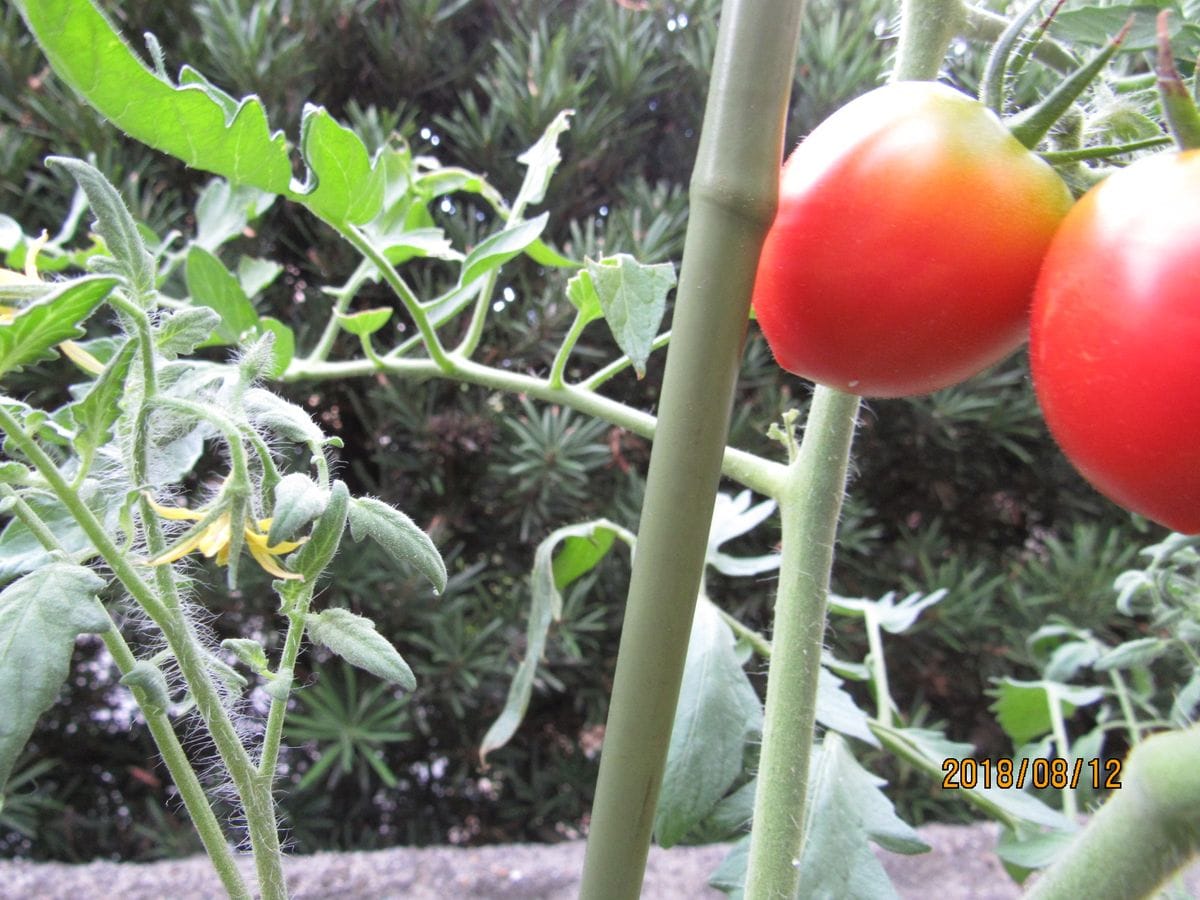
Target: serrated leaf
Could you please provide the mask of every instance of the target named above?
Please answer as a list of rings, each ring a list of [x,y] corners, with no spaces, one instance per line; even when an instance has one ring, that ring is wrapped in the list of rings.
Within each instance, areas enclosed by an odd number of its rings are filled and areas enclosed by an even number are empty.
[[[349,314],[337,313],[336,317],[339,325],[348,332],[361,338],[368,337],[385,326],[393,314],[393,310],[389,308],[376,308]]]
[[[170,360],[190,354],[195,348],[208,341],[221,323],[221,318],[215,309],[201,306],[183,308],[173,312],[163,319],[155,329],[153,337],[156,348],[161,355]]]
[[[959,787],[958,791],[994,818],[1003,819],[1004,815],[1038,826],[1059,829],[1072,829],[1072,822],[1060,812],[1046,805],[1028,792],[994,787],[984,789],[980,780],[974,788]],[[912,753],[927,760],[936,771],[943,772],[943,763],[948,759],[961,759],[973,757],[975,750],[971,744],[952,741],[939,732],[917,728],[888,728],[875,723],[873,729],[884,745],[902,758]]]
[[[995,692],[997,699],[990,709],[995,712],[997,721],[1015,744],[1023,744],[1050,733],[1052,729],[1051,709],[1057,706],[1064,718],[1069,718],[1078,707],[1095,703],[1103,697],[1103,688],[1068,685],[1051,681],[1024,682],[1004,677],[999,682]]]
[[[192,245],[186,257],[185,276],[188,289],[193,304],[210,308],[217,312],[222,321],[216,332],[223,341],[230,344],[237,344],[245,333],[254,329],[258,323],[258,315],[235,277],[214,255],[197,245]]]
[[[572,581],[589,571],[606,553],[618,531],[617,527],[604,519],[560,528],[549,535],[537,546],[531,578],[531,604],[529,621],[527,625],[525,654],[511,682],[504,707],[483,738],[480,749],[480,759],[484,762],[489,753],[503,746],[512,738],[524,717],[532,692],[537,667],[543,654],[548,631],[552,622],[561,619],[563,602],[560,591]],[[561,546],[562,563],[557,563],[555,551]]]
[[[373,166],[364,144],[355,132],[338,123],[324,108],[308,104],[304,108],[301,129],[301,149],[309,168],[308,182],[298,189],[304,196],[304,202],[316,214],[333,223],[361,223],[371,220],[381,208],[383,197],[383,169]]]
[[[307,110],[300,145],[309,170],[305,184],[294,183],[286,139],[280,131],[270,132],[262,102],[252,95],[237,102],[191,69],[183,71],[178,87],[158,75],[135,56],[105,16],[88,0],[15,0],[17,6],[57,74],[109,120],[135,139],[184,161],[188,165],[301,202],[331,221],[360,224],[374,216],[381,193],[378,171],[362,164],[366,152],[360,141],[321,110]]]
[[[721,545],[751,531],[774,513],[777,504],[771,499],[751,507],[752,493],[747,489],[735,497],[720,492],[716,498],[706,553],[706,562],[723,574],[733,577],[748,577],[779,569],[780,554],[772,554],[756,557],[734,557],[719,551]]]
[[[75,428],[76,450],[85,455],[93,452],[109,441],[112,426],[120,415],[120,402],[125,389],[125,378],[136,347],[133,341],[127,341],[120,351],[109,361],[84,398],[68,406]]]
[[[258,425],[286,440],[314,446],[320,446],[325,440],[323,432],[303,409],[264,389],[254,388],[246,392],[244,399],[244,406],[251,419]]]
[[[877,748],[880,744],[869,726],[870,718],[865,711],[858,707],[851,696],[841,688],[843,681],[823,666],[819,671],[816,704],[816,720],[826,728],[861,740]]]
[[[275,195],[258,189],[248,184],[233,185],[226,179],[216,178],[209,181],[199,194],[195,206],[196,230],[195,244],[210,252],[214,252],[224,243],[242,235],[250,222],[265,213],[275,201]],[[252,295],[258,291],[246,291]]]
[[[97,220],[95,230],[104,241],[118,268],[133,288],[135,297],[148,297],[155,288],[155,264],[143,241],[136,224],[116,189],[97,169],[81,160],[64,157],[48,157],[47,165],[65,169],[75,180],[86,195]]]
[[[466,286],[491,271],[495,270],[524,251],[544,230],[548,220],[548,212],[492,235],[480,242],[467,256],[463,263],[459,286]]]
[[[334,608],[306,616],[306,629],[311,639],[358,668],[365,670],[408,691],[416,690],[416,681],[411,669],[393,645],[377,631],[373,621],[340,608]]]
[[[309,477],[301,473],[289,473],[281,478],[275,489],[275,500],[267,542],[270,547],[292,538],[304,527],[323,513],[329,502],[330,494],[322,489]]]
[[[439,593],[445,589],[447,577],[444,561],[430,538],[405,514],[378,499],[370,498],[351,498],[349,513],[349,523],[353,539],[358,542],[369,535],[394,558],[411,564],[428,579]]]
[[[661,791],[654,819],[654,834],[659,845],[667,848],[679,842],[716,808],[742,771],[746,741],[762,728],[762,706],[736,652],[734,635],[709,599],[700,596],[696,606]]]
[[[847,900],[878,900],[898,896],[881,864],[870,847],[871,841],[892,852],[908,854],[927,852],[930,848],[911,827],[896,816],[891,802],[879,789],[885,782],[862,767],[837,735],[827,734],[822,744],[813,748],[804,850],[799,864],[800,882],[805,896],[843,898]]]
[[[1153,51],[1157,48],[1156,31],[1156,16],[1160,9],[1158,5],[1143,3],[1065,10],[1057,14],[1050,25],[1050,36],[1073,45],[1086,44],[1099,47],[1105,45],[1121,31],[1130,16],[1134,17],[1133,27],[1121,44],[1120,51],[1125,53]],[[1182,59],[1193,59],[1200,48],[1200,30],[1192,22],[1180,21],[1180,16],[1171,16],[1168,21],[1168,30],[1174,55]]]
[[[104,581],[88,568],[55,561],[23,577],[0,593],[0,790],[4,786],[22,749],[33,731],[38,717],[54,703],[67,676],[76,638],[81,634],[103,632],[112,627],[112,622],[96,595],[104,586]]]
[[[111,276],[88,276],[67,282],[36,302],[22,308],[11,320],[0,322],[0,376],[20,369],[28,364],[42,359],[53,358],[52,348],[64,341],[76,338],[83,334],[80,324],[88,318],[119,282]]]
[[[628,254],[618,254],[598,261],[585,260],[586,270],[590,275],[608,326],[621,350],[630,357],[638,378],[644,377],[651,348],[665,313],[666,297],[677,281],[672,263],[644,265]]]

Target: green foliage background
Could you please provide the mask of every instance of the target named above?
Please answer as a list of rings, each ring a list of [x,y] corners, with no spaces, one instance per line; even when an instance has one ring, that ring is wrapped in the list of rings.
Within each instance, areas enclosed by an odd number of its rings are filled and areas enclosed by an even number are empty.
[[[295,788],[284,799],[292,845],[298,851],[411,843],[553,840],[577,834],[589,805],[624,593],[627,559],[618,554],[572,591],[519,738],[479,767],[474,749],[502,703],[523,642],[532,548],[557,525],[599,516],[636,528],[647,442],[576,414],[448,383],[399,383],[380,378],[286,388],[346,442],[340,469],[353,488],[399,504],[431,534],[449,560],[452,584],[441,598],[366,551],[343,557],[324,602],[363,611],[407,654],[420,686],[407,702],[309,654],[323,688],[301,691],[285,763]],[[687,218],[686,193],[715,35],[716,0],[636,3],[529,0],[166,0],[158,4],[105,4],[126,34],[155,33],[172,72],[188,61],[235,96],[258,92],[277,125],[294,133],[304,100],[321,103],[376,147],[397,131],[422,153],[484,173],[510,196],[521,181],[517,158],[564,107],[577,110],[547,202],[550,241],[576,257],[621,251],[647,262],[679,259]],[[893,689],[911,723],[943,722],[949,734],[995,757],[1012,752],[987,709],[991,676],[1031,677],[1036,670],[1024,638],[1055,616],[1105,635],[1118,628],[1110,585],[1148,535],[1076,477],[1047,438],[1019,356],[970,383],[917,401],[870,401],[861,422],[835,587],[847,597],[947,587],[950,596],[890,649]],[[82,860],[97,853],[144,860],[196,848],[146,735],[121,714],[95,717],[117,692],[111,672],[91,664],[99,646],[82,645],[70,689],[38,729],[26,771],[30,792],[0,827],[0,853]],[[121,188],[136,215],[159,233],[191,226],[191,203],[205,178],[121,136],[55,80],[12,7],[0,11],[0,210],[31,230],[58,227],[72,187],[41,164],[48,153],[88,156]],[[794,142],[836,107],[882,80],[891,50],[890,3],[810,0],[788,132]],[[345,277],[355,263],[346,247],[313,220],[280,202],[241,239],[239,249],[286,263],[286,273],[272,289],[271,312],[305,336],[330,303],[318,287]],[[494,318],[485,339],[487,362],[545,372],[574,311],[563,295],[565,277],[530,266],[508,268],[499,296],[518,313]],[[774,455],[764,431],[786,407],[805,404],[809,387],[776,369],[761,338],[752,332],[735,410],[733,444]],[[234,595],[215,591],[206,599],[221,637],[256,633],[270,613],[251,583]],[[903,815],[916,822],[961,814],[924,780],[884,767]],[[721,605],[764,630],[769,627],[769,581],[751,592],[714,574],[709,590]],[[661,370],[659,357],[644,380],[613,383],[623,398],[653,409]],[[453,237],[471,241],[481,221],[469,203],[442,207]],[[829,644],[842,658],[862,658],[865,638],[838,619]],[[972,85],[980,61],[961,47],[949,76]],[[579,346],[577,361],[614,355],[597,329]],[[415,278],[419,293],[433,294],[443,274],[432,264]],[[762,528],[734,551],[767,553],[773,536]],[[34,395],[59,389],[43,378],[25,386]]]

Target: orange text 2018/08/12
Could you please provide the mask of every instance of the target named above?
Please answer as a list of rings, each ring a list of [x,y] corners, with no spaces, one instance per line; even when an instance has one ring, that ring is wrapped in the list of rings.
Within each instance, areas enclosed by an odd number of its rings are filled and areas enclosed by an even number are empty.
[[[951,757],[943,761],[943,789],[958,789],[993,788],[1021,790],[1028,786],[1038,789],[1071,789],[1089,785],[1095,789],[1120,789],[1122,759],[1078,758],[1074,760],[1039,758],[1014,760],[1009,758],[995,760]]]

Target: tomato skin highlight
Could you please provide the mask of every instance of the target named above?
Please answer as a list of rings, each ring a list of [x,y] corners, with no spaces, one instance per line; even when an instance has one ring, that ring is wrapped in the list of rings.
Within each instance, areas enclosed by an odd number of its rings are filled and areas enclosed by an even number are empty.
[[[1082,198],[1063,223],[1048,252],[1036,290],[1032,315],[1030,357],[1035,389],[1050,431],[1073,464],[1097,489],[1121,505],[1182,533],[1200,533],[1200,150],[1149,156],[1110,176]]]
[[[868,92],[836,112],[803,141],[784,165],[778,211],[762,250],[753,298],[755,314],[779,365],[790,372],[837,389],[866,396],[893,397],[927,393],[964,380],[1014,351],[1027,335],[1028,309],[1041,260],[1055,229],[1073,203],[1070,192],[1054,170],[1023,147],[984,104],[946,86],[928,82],[898,82]]]

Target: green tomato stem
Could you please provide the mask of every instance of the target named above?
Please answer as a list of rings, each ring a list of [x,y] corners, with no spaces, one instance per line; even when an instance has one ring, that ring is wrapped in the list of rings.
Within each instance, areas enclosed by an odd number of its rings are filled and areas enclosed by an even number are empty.
[[[803,853],[809,767],[814,731],[817,687],[826,620],[826,607],[838,518],[841,509],[859,398],[819,386],[815,391],[802,441],[777,495],[782,523],[782,555],[774,616],[773,648],[768,673],[763,736],[745,896],[751,900],[796,897],[801,887],[796,863]]]
[[[550,386],[555,389],[564,387],[564,372],[571,353],[574,347],[590,320],[582,311],[577,311],[571,326],[564,338],[553,362],[548,380]]]
[[[936,80],[951,42],[964,28],[967,22],[967,9],[962,0],[901,0],[901,21],[897,51],[897,60],[892,77],[892,81]]]
[[[1056,691],[1048,692],[1049,711],[1056,756],[1069,763],[1071,759],[1071,748],[1064,719],[1062,705]],[[1062,813],[1070,819],[1074,821],[1078,811],[1074,792],[1068,783],[1061,791],[1062,801]]]

